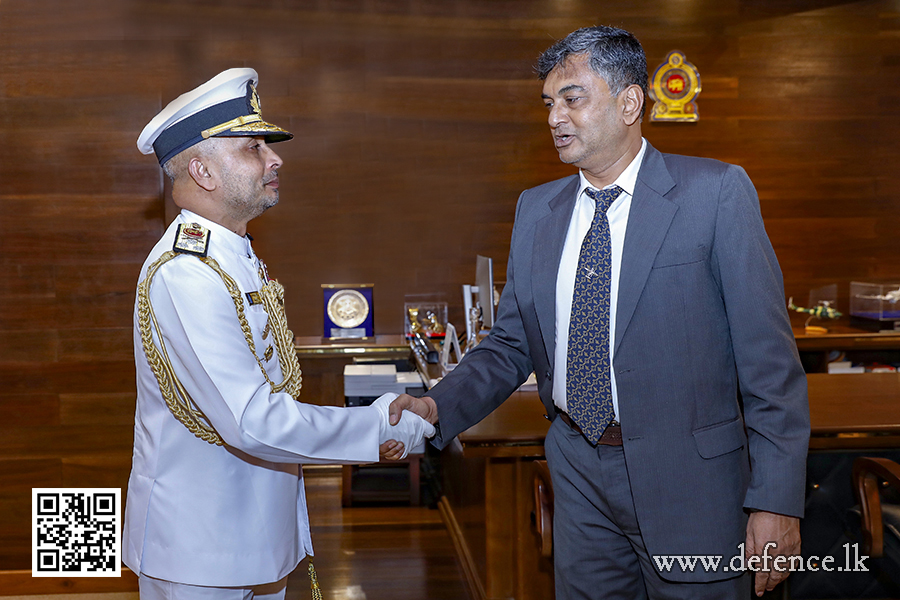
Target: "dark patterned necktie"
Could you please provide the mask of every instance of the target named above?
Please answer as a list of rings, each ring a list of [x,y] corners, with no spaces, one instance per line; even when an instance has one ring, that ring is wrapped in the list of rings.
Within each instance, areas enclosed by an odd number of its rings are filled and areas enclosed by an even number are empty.
[[[600,191],[590,188],[585,191],[596,203],[594,218],[582,244],[575,281],[568,339],[567,362],[566,402],[569,415],[578,424],[589,441],[596,443],[614,416],[611,389],[609,348],[611,257],[610,229],[606,211],[623,190],[616,186]]]

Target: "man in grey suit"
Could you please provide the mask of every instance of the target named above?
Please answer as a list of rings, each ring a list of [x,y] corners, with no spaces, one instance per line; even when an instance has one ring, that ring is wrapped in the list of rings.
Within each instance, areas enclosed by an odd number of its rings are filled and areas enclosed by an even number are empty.
[[[578,30],[546,51],[537,64],[552,135],[561,160],[579,167],[580,173],[524,191],[518,202],[505,285],[492,332],[424,398],[398,397],[390,410],[411,409],[439,426],[434,443],[440,447],[498,407],[534,370],[541,399],[552,422],[544,445],[555,492],[554,540],[556,599],[742,598],[771,589],[787,576],[787,557],[800,553],[799,520],[803,511],[809,420],[806,385],[784,303],[782,275],[764,228],[755,189],[742,168],[707,159],[661,154],[640,135],[647,87],[646,59],[638,40],[629,32],[604,26]],[[692,567],[660,557],[714,557]]]

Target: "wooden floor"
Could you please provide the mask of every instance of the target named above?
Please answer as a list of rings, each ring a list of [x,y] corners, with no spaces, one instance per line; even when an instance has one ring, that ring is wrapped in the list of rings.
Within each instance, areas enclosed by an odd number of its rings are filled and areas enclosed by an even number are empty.
[[[314,562],[325,600],[470,600],[470,596],[451,540],[436,509],[421,507],[377,506],[341,508],[340,470],[306,470],[306,488],[316,558]],[[309,582],[304,563],[289,579],[287,596],[289,600],[309,599]]]
[[[307,468],[305,472],[312,536],[316,554],[314,562],[324,600],[471,600],[450,538],[440,518],[438,510],[425,507],[385,506],[368,505],[341,508],[341,477],[339,468]],[[41,591],[18,588],[14,591],[0,589],[2,600],[138,600],[137,592],[30,595]],[[310,586],[305,560],[289,578],[286,600],[309,600]]]

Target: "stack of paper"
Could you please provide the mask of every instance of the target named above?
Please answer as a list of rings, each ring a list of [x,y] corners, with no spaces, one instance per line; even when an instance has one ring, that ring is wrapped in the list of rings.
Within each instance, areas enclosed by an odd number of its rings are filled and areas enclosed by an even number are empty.
[[[378,397],[386,393],[406,393],[408,388],[416,388],[422,386],[421,380],[416,372],[397,372],[394,364],[351,364],[344,367],[344,395],[348,397]]]
[[[854,367],[850,361],[836,361],[828,364],[828,374],[842,374],[865,373],[865,367],[861,365]]]

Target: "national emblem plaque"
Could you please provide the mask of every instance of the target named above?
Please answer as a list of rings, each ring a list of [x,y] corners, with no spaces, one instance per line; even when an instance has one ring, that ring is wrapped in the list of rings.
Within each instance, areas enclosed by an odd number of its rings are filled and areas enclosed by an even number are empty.
[[[701,86],[699,73],[696,67],[685,60],[685,56],[682,52],[675,50],[668,54],[665,62],[658,66],[651,79],[649,94],[655,103],[650,114],[650,120],[660,122],[695,122],[699,120],[699,114],[697,106],[694,101],[701,91]]]

